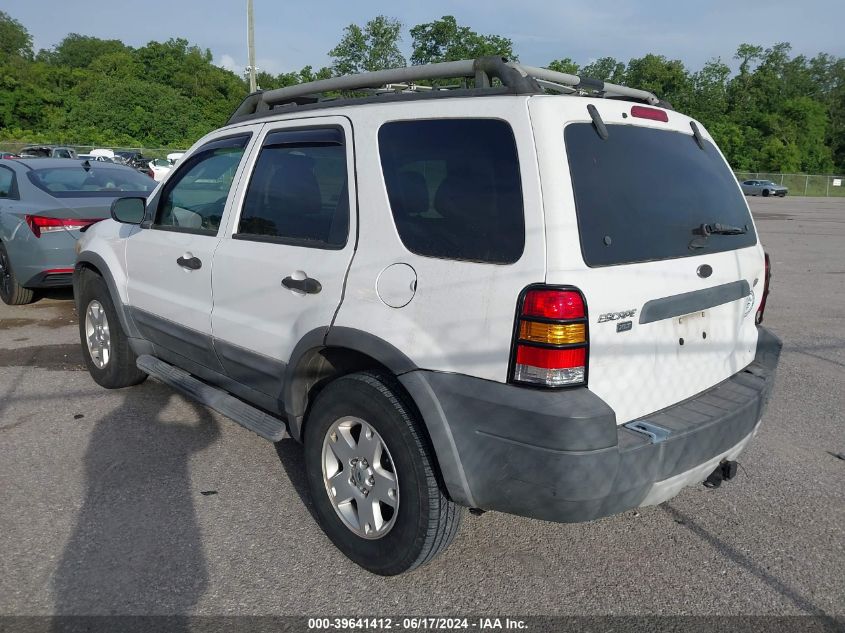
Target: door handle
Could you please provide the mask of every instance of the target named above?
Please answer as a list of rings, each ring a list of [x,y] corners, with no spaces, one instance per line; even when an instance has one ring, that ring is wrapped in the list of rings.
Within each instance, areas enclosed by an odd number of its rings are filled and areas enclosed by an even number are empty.
[[[288,276],[283,279],[282,284],[286,288],[308,294],[316,294],[320,292],[322,288],[320,282],[315,279],[309,277],[299,280]]]
[[[193,257],[187,258],[181,256],[175,261],[179,266],[189,270],[197,270],[201,268],[202,264],[201,260],[197,257]]]

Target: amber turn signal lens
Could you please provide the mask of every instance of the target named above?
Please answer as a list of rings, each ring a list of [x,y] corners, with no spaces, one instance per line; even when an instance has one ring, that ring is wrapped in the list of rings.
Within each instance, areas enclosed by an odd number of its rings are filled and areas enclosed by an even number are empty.
[[[554,324],[526,321],[522,321],[520,325],[519,339],[526,341],[559,345],[584,343],[586,342],[585,331],[585,324],[581,323],[573,324]]]

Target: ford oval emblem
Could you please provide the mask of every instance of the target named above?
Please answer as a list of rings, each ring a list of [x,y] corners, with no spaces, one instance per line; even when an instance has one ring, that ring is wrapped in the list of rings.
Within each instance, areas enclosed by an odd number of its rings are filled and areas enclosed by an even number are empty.
[[[712,266],[704,264],[697,268],[697,272],[698,276],[702,278],[706,278],[710,277],[713,271]]]

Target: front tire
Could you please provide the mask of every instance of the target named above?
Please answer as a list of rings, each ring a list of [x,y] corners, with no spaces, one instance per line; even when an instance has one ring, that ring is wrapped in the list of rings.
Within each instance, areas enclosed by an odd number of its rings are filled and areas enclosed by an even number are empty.
[[[78,285],[77,306],[78,310],[80,339],[86,366],[91,376],[97,384],[110,390],[139,384],[147,378],[147,374],[138,369],[136,365],[137,357],[129,346],[128,339],[123,331],[107,285],[101,276],[89,270],[83,270]]]
[[[363,372],[344,376],[327,385],[316,399],[306,422],[304,435],[306,472],[311,496],[321,526],[333,543],[351,560],[373,573],[388,576],[409,571],[428,562],[446,549],[457,534],[464,510],[446,497],[438,480],[433,453],[417,419],[412,403],[393,377],[379,372]]]
[[[770,191],[768,189],[764,189],[762,192],[762,196],[764,197],[768,197],[770,195]]]
[[[19,284],[12,267],[11,262],[4,244],[0,241],[0,298],[6,305],[23,305],[31,303],[34,299],[34,291]]]

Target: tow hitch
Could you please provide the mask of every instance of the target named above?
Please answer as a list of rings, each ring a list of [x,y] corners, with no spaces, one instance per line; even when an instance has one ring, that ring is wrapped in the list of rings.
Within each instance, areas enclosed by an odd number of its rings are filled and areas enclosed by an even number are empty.
[[[717,488],[721,485],[723,481],[730,480],[735,477],[737,472],[738,462],[734,461],[725,460],[718,465],[716,469],[712,472],[704,482],[704,485],[709,488]]]

